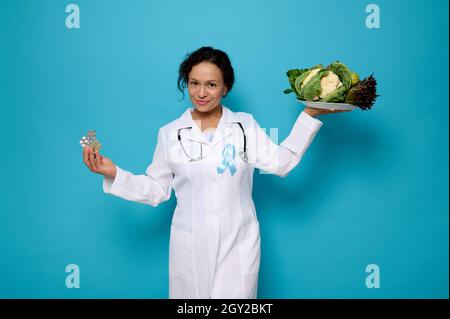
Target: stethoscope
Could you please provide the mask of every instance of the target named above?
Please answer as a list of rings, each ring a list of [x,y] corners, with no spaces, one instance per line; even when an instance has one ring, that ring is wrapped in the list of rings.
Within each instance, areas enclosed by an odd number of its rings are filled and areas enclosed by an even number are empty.
[[[190,162],[197,161],[199,161],[203,159],[202,147],[202,143],[198,143],[200,144],[200,154],[197,158],[192,158],[186,151],[181,140],[181,131],[185,129],[192,129],[192,125],[188,127],[180,128],[178,130],[178,140],[184,153],[188,157]],[[238,124],[242,132],[243,136],[243,149],[239,153],[240,156],[244,162],[248,162],[248,159],[246,147],[246,134],[241,122],[230,122],[233,124]]]

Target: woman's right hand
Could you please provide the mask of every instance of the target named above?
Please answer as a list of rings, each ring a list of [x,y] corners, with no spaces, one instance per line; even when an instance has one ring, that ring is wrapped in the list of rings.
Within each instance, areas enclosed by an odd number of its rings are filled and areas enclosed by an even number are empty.
[[[304,112],[313,117],[317,117],[320,115],[336,113],[344,112],[348,112],[351,110],[344,110],[326,109],[321,109],[317,108],[305,107],[304,110]]]
[[[95,173],[104,175],[108,177],[115,178],[116,174],[116,168],[113,162],[108,158],[103,156],[99,153],[94,151],[90,146],[84,146],[82,156],[83,154],[83,161],[90,170]]]

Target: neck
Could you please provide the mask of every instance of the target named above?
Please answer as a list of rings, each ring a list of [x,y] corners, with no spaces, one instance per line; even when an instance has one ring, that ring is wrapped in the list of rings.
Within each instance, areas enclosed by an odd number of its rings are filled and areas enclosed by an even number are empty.
[[[193,110],[192,113],[194,119],[206,120],[211,119],[219,119],[221,116],[223,111],[222,110],[222,105],[219,104],[219,105],[212,110],[208,112],[200,112],[196,109]]]

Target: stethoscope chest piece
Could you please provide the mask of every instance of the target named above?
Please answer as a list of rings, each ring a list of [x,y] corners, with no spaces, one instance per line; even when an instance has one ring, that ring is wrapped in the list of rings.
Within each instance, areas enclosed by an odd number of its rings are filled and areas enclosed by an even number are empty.
[[[240,150],[239,153],[239,155],[244,162],[246,163],[248,162],[248,158],[247,153],[242,150]]]

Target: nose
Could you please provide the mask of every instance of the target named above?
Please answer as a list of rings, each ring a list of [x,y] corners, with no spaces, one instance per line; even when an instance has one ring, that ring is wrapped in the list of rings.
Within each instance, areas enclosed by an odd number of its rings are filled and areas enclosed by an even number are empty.
[[[202,86],[201,85],[198,93],[198,94],[200,98],[202,98],[206,97],[205,90],[206,89]]]

